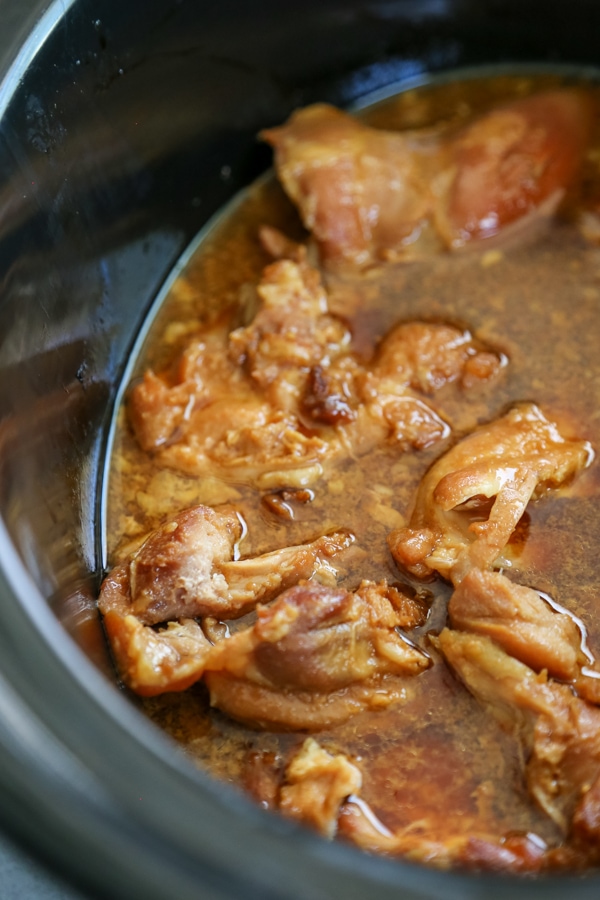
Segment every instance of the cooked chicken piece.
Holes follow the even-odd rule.
[[[575,90],[552,90],[506,104],[480,117],[445,142],[444,168],[437,186],[441,202],[436,203],[434,215],[437,230],[450,248],[459,247],[472,240],[489,238],[509,229],[521,228],[537,218],[552,215],[581,170],[590,134],[592,112],[588,98]]]
[[[530,668],[512,657],[487,637],[444,629],[434,643],[451,667],[473,695],[493,713],[503,725],[519,735],[527,755],[526,778],[529,792],[541,808],[566,834],[577,806],[600,774],[600,710],[574,695],[568,686],[548,681],[545,673],[537,674]]]
[[[435,570],[457,584],[471,568],[486,568],[493,566],[506,546],[529,501],[540,497],[546,490],[559,488],[590,464],[593,454],[588,442],[564,439],[554,423],[548,420],[535,404],[521,404],[501,418],[476,430],[453,447],[434,464],[421,483],[409,527],[390,533],[389,540],[391,551],[397,561],[418,577],[425,577]]]
[[[583,849],[588,862],[597,864],[600,860],[600,774],[583,795],[576,808],[572,820],[571,836],[574,844]]]
[[[412,627],[425,619],[422,604],[404,596],[395,588],[366,582],[354,593],[313,583],[289,588],[268,607],[259,607],[256,624],[216,645],[206,665],[205,679],[210,691],[212,704],[233,717],[258,727],[293,730],[321,728],[344,720],[361,709],[382,707],[402,696],[405,689],[404,676],[418,674],[430,665],[429,657],[397,632],[398,627]]]
[[[169,622],[164,628],[156,630],[142,624],[134,615],[122,613],[110,608],[104,615],[104,624],[117,670],[125,684],[136,693],[142,696],[152,696],[166,692],[183,691],[199,680],[203,673],[205,663],[212,646],[195,619],[182,619],[176,622]]]
[[[506,362],[504,355],[493,352],[475,340],[469,331],[440,323],[412,322],[398,325],[381,341],[375,361],[371,368],[371,379],[378,385],[389,384],[389,392],[393,393],[394,387],[406,386],[425,394],[431,395],[449,383],[457,381],[465,389],[493,378]]]
[[[128,398],[129,419],[137,439],[144,450],[153,451],[183,439],[192,426],[194,413],[213,401],[223,393],[223,384],[228,385],[227,391],[243,390],[243,379],[228,359],[225,340],[226,336],[222,329],[217,328],[206,333],[202,340],[193,340],[176,361],[172,369],[157,375],[151,368],[145,372],[143,378],[134,384]]]
[[[400,832],[390,832],[364,801],[352,795],[342,806],[338,820],[338,832],[340,836],[366,851],[386,856],[401,856],[409,860],[445,869],[455,866],[486,871],[536,873],[542,869],[546,858],[546,847],[542,841],[535,840],[529,835],[511,835],[499,839],[491,835],[456,835],[437,840],[429,837],[425,823],[419,823],[419,827],[406,829]]]
[[[259,227],[258,235],[260,243],[264,250],[274,259],[287,259],[299,263],[305,262],[307,255],[307,250],[306,246],[291,239],[281,231],[273,226],[263,225]]]
[[[356,453],[361,454],[390,438],[401,448],[423,449],[449,435],[450,427],[438,413],[423,399],[414,393],[433,394],[449,383],[457,382],[465,389],[493,378],[505,364],[505,358],[487,349],[474,340],[469,333],[444,324],[413,322],[397,326],[382,340],[374,362],[366,369],[350,357],[336,361],[328,368],[316,365],[311,372],[303,400],[303,411],[317,421],[346,426],[341,432]]]
[[[234,559],[242,532],[242,523],[232,510],[215,510],[200,506],[181,513],[151,535],[129,561],[116,567],[104,580],[98,603],[117,663],[125,682],[140,694],[183,689],[202,675],[207,642],[193,622],[180,629],[171,620],[188,620],[193,617],[208,616],[224,619],[238,617],[261,600],[270,600],[280,591],[299,580],[311,578],[322,569],[329,580],[333,571],[332,558],[353,543],[352,535],[342,532],[321,537],[308,544],[283,548],[253,559]],[[151,626],[170,621],[168,629],[156,632]],[[178,652],[183,661],[174,658]]]
[[[233,331],[229,338],[230,356],[237,366],[245,365],[251,376],[265,391],[267,397],[275,408],[286,411],[295,411],[311,367],[315,365],[328,366],[332,359],[347,351],[351,335],[341,320],[329,314],[327,297],[317,270],[306,264],[283,259],[266,267],[257,289],[261,305],[251,324]]]
[[[572,616],[565,610],[559,610],[535,590],[515,583],[502,574],[473,568],[461,581],[452,595],[448,609],[452,628],[488,636],[501,646],[506,652],[538,672],[546,669],[550,676],[562,681],[573,682],[578,678],[582,668],[590,664],[591,660],[582,650],[582,634]]]
[[[360,265],[401,257],[407,246],[418,238],[425,222],[432,221],[441,240],[451,249],[471,241],[491,237],[504,230],[553,213],[580,170],[588,141],[591,115],[588,102],[577,91],[555,90],[511,102],[479,117],[458,132],[430,133],[396,133],[370,128],[345,113],[321,103],[296,111],[285,125],[264,131],[261,136],[274,148],[276,170],[283,187],[298,208],[305,227],[316,237],[324,261]]]
[[[427,152],[428,142],[366,127],[350,116],[326,104],[317,104],[295,112],[286,125],[264,131],[260,136],[274,147],[277,174],[290,198],[298,207],[304,224],[318,241],[324,259],[349,262],[361,265],[392,255],[413,239],[432,208],[432,193],[420,169],[420,156]]]
[[[360,455],[391,439],[400,449],[422,449],[449,435],[449,424],[418,394],[431,394],[453,380],[467,388],[492,378],[504,364],[503,358],[475,342],[469,333],[443,324],[416,323],[399,325],[382,341],[376,361],[368,368],[351,352],[351,334],[340,319],[329,314],[327,296],[319,274],[300,254],[297,260],[284,258],[266,267],[257,291],[261,304],[251,323],[226,335],[221,325],[188,346],[172,369],[158,376],[150,369],[132,389],[129,400],[130,422],[141,446],[157,455],[159,462],[195,476],[212,473],[253,483],[260,489],[274,490],[311,487],[321,478],[326,465],[350,455]]]
[[[128,405],[129,417],[135,434],[142,448],[153,452],[161,463],[192,475],[203,475],[214,472],[257,483],[272,473],[280,473],[273,487],[298,486],[316,481],[322,473],[321,462],[330,450],[328,443],[317,435],[309,435],[299,424],[297,416],[273,406],[244,371],[229,359],[225,334],[215,335],[205,342],[194,342],[183,354],[175,372],[158,376],[149,370],[131,392]]]
[[[352,444],[363,452],[384,439],[377,434],[387,432],[386,438],[392,437],[400,448],[423,449],[449,436],[451,427],[428,403],[414,393],[433,394],[447,384],[456,381],[464,388],[470,388],[495,376],[505,363],[504,357],[492,352],[475,342],[468,331],[461,331],[449,325],[416,322],[398,325],[382,341],[374,362],[369,369],[354,376],[357,384],[355,391],[363,402],[363,408],[359,409],[358,422],[346,431],[353,434]]]
[[[362,783],[361,771],[342,754],[332,755],[325,750],[312,738],[308,738],[298,753],[293,757],[286,770],[285,782],[280,791],[279,808],[282,813],[310,825],[327,838],[331,838],[335,835],[340,808],[346,798],[360,790]]]

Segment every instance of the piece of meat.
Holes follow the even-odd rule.
[[[385,706],[402,695],[404,677],[417,674],[429,666],[430,661],[426,654],[399,634],[396,628],[425,620],[422,605],[417,600],[407,620],[407,611],[412,601],[407,597],[398,602],[398,589],[366,582],[354,593],[313,583],[289,588],[268,607],[259,607],[256,623],[215,646],[205,668],[205,679],[210,691],[211,703],[234,718],[250,723],[255,727],[293,730],[304,729],[313,730],[342,721],[362,709]]]
[[[381,342],[375,360],[370,369],[372,380],[380,385],[405,386],[430,396],[449,383],[457,382],[465,389],[493,378],[507,362],[502,354],[493,351],[474,339],[468,330],[441,323],[410,322],[397,325]]]
[[[553,90],[515,101],[497,108],[475,120],[447,143],[447,158],[449,185],[442,201],[435,208],[435,224],[449,247],[457,248],[471,241],[493,237],[511,226],[521,226],[536,215],[549,215],[554,212],[580,171],[590,135],[591,111],[589,100],[576,90]]]
[[[589,665],[590,660],[582,648],[582,634],[572,616],[551,606],[538,591],[515,583],[500,573],[472,568],[458,585],[450,600],[448,610],[451,626],[456,629],[488,636],[501,646],[506,652],[538,672],[546,669],[551,677],[567,682],[575,682],[583,667]]]
[[[493,378],[504,365],[504,357],[476,341],[469,333],[447,325],[418,322],[401,324],[383,339],[375,360],[369,367],[352,352],[351,334],[341,319],[328,313],[328,299],[318,271],[300,254],[296,259],[284,258],[266,267],[257,289],[259,305],[251,322],[227,335],[221,323],[190,343],[168,371],[156,375],[151,369],[131,389],[128,408],[131,425],[142,448],[151,452],[159,463],[193,476],[212,475],[251,483],[261,490],[277,491],[313,487],[322,477],[327,466],[349,456],[360,456],[382,443],[393,442],[399,450],[424,449],[450,435],[450,426],[425,398],[452,381],[467,389]]]
[[[592,461],[593,453],[588,442],[562,438],[558,428],[533,404],[520,404],[499,419],[476,430],[453,447],[434,464],[421,482],[409,527],[393,531],[389,537],[390,548],[396,561],[418,577],[426,577],[435,571],[457,583],[472,568],[487,568],[493,566],[506,546],[529,501],[570,481]]]
[[[141,695],[183,689],[202,676],[208,643],[191,619],[206,616],[222,619],[237,618],[261,600],[268,601],[291,584],[312,577],[322,569],[329,580],[335,574],[332,559],[352,543],[354,537],[345,531],[323,536],[308,544],[287,547],[250,559],[237,559],[239,541],[242,535],[242,524],[235,512],[227,508],[219,511],[200,506],[183,512],[151,534],[130,560],[116,567],[103,581],[98,603],[119,670],[125,683]],[[167,629],[156,631],[150,626],[170,622]],[[177,629],[175,620],[190,622],[184,629]]]
[[[362,776],[360,770],[343,754],[332,755],[324,749],[312,738],[307,738],[299,752],[295,754],[286,769],[285,782],[280,790],[279,809],[284,815],[298,820],[314,828],[325,837],[333,838],[337,829],[337,822],[340,809],[346,798],[359,791],[362,785]]]
[[[444,629],[434,643],[449,665],[473,695],[507,728],[518,734],[528,759],[525,775],[529,792],[542,810],[567,834],[576,808],[600,773],[600,710],[573,694],[569,687],[548,680],[545,673],[536,674],[532,669],[510,656],[488,637]]]
[[[414,394],[431,395],[450,383],[457,382],[465,390],[495,377],[506,362],[504,355],[495,353],[474,340],[468,331],[437,323],[413,322],[398,325],[382,340],[374,361],[368,369],[356,374],[354,393],[359,395],[363,405],[358,411],[357,420],[352,429],[354,435],[353,444],[365,452],[369,439],[381,442],[376,437],[378,429],[387,431],[387,439],[391,439],[402,449],[424,449],[448,437],[450,433],[450,426],[423,397]]]
[[[266,396],[275,408],[288,412],[296,410],[310,370],[315,365],[328,366],[331,360],[348,350],[351,336],[346,326],[337,318],[329,314],[327,297],[318,270],[304,263],[297,263],[289,259],[283,259],[265,267],[257,291],[261,304],[250,325],[234,330],[229,337],[230,358],[239,366],[245,365],[252,378],[266,391]]]
[[[307,249],[305,245],[297,242],[289,238],[280,230],[274,227],[266,225],[259,226],[258,235],[259,241],[264,250],[274,259],[288,259],[298,263],[305,262],[307,255]]]
[[[221,327],[214,327],[200,340],[192,340],[168,371],[157,374],[150,370],[131,389],[128,400],[128,417],[140,447],[152,453],[160,464],[192,475],[221,474],[238,479],[273,488],[302,487],[315,482],[322,475],[322,461],[330,453],[339,453],[339,448],[301,426],[295,413],[281,407],[290,405],[294,387],[293,373],[287,380],[281,378],[269,399],[245,370],[230,359],[227,332]],[[274,402],[278,392],[281,405]]]
[[[194,412],[210,403],[222,389],[221,384],[241,381],[227,357],[224,331],[217,328],[206,333],[202,340],[193,339],[167,371],[156,374],[151,368],[131,387],[128,398],[128,413],[130,424],[141,447],[148,451],[155,451],[174,442],[181,441],[191,427]]]
[[[393,255],[414,239],[432,207],[431,190],[421,170],[420,155],[427,153],[430,142],[367,127],[343,112],[325,104],[315,104],[294,113],[285,125],[263,131],[260,136],[274,148],[277,175],[287,193],[298,208],[305,226],[315,237],[325,260],[363,265]]]
[[[128,687],[140,696],[153,696],[166,692],[184,691],[201,678],[211,646],[198,623],[192,619],[181,619],[156,630],[142,624],[135,616],[110,609],[104,616],[104,625],[115,664],[122,680]]]
[[[552,90],[508,103],[484,114],[457,131],[395,133],[368,127],[347,114],[321,103],[296,111],[285,125],[263,131],[261,136],[274,148],[275,166],[282,185],[298,209],[304,224],[317,240],[324,262],[363,265],[401,257],[407,246],[416,240],[427,222],[433,222],[440,238],[450,250],[528,223],[531,219],[553,213],[580,171],[589,137],[592,114],[588,100],[576,90]]]
[[[422,822],[414,829],[408,828],[399,832],[392,832],[380,821],[367,804],[358,797],[352,796],[342,806],[338,820],[338,833],[342,838],[368,852],[384,856],[399,857],[444,869],[456,867],[479,871],[516,872],[531,874],[540,872],[546,860],[546,846],[531,835],[510,835],[500,838],[485,834],[469,835],[450,835],[442,839],[435,839],[428,835],[426,824]]]

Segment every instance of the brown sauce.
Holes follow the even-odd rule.
[[[587,240],[569,216],[552,222],[541,233],[503,245],[379,267],[356,276],[327,276],[331,310],[347,318],[359,353],[369,360],[377,340],[398,322],[422,319],[466,325],[482,340],[506,354],[510,362],[500,379],[467,396],[450,389],[435,399],[453,426],[453,439],[498,416],[514,401],[533,400],[569,433],[600,448],[600,247]],[[439,662],[407,682],[405,700],[383,711],[365,712],[315,737],[328,749],[340,750],[359,763],[364,780],[361,796],[389,830],[425,828],[432,839],[476,832],[532,832],[551,844],[559,838],[555,825],[532,804],[523,785],[519,746]],[[199,503],[233,502],[249,526],[243,552],[254,555],[344,527],[355,532],[357,550],[339,583],[353,591],[363,578],[411,583],[395,564],[386,545],[387,533],[407,522],[418,484],[427,469],[449,444],[445,441],[425,451],[401,453],[387,445],[362,458],[345,460],[305,504],[291,501],[292,520],[273,514],[253,486],[214,478],[196,479],[158,466],[136,445],[121,409],[110,477],[107,529],[110,565],[120,561],[152,529],[178,510]],[[246,283],[255,283],[268,260],[257,239],[257,226],[267,222],[293,236],[303,235],[297,216],[278,185],[270,178],[251,188],[202,243],[173,288],[151,330],[137,369],[163,365],[208,324],[224,316],[233,328],[238,324],[238,296]],[[568,491],[531,504],[511,545],[521,582],[543,591],[583,621],[591,653],[600,656],[600,616],[597,597],[597,536],[600,532],[600,467],[595,462]],[[179,743],[191,760],[217,778],[242,787],[254,787],[253,764],[267,762],[279,771],[306,735],[254,732],[210,708],[202,684],[189,690],[141,701],[148,715]],[[561,80],[553,76],[474,79],[426,87],[404,93],[362,113],[369,124],[390,128],[418,127],[465,118],[503,99],[520,96]],[[427,632],[443,628],[450,587],[438,580],[413,587],[433,601],[428,623],[412,636],[425,647]],[[586,163],[586,179],[599,180],[600,141],[596,135]]]

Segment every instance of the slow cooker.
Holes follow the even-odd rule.
[[[91,897],[167,900],[246,898],[472,900],[476,898],[597,898],[600,877],[536,879],[447,873],[371,856],[324,840],[255,807],[240,794],[198,772],[116,687],[95,607],[101,569],[102,536],[99,510],[108,427],[120,377],[151,302],[187,245],[216,211],[271,164],[269,150],[255,139],[260,128],[283,121],[294,108],[320,99],[347,107],[376,92],[471,67],[573,66],[594,73],[600,64],[600,7],[595,0],[346,0],[220,0],[219,4],[198,0],[56,0],[52,3],[3,0],[0,110],[0,822],[9,835]]]

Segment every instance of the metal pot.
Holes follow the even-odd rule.
[[[269,152],[254,140],[259,128],[282,121],[294,107],[320,99],[344,105],[387,85],[467,66],[543,63],[597,65],[600,6],[591,0],[451,0],[305,0],[301,3],[183,0],[57,0],[49,5],[4,0],[5,27],[0,95],[0,819],[6,830],[94,896],[154,900],[199,898],[338,898],[546,898],[597,898],[599,878],[535,880],[441,872],[365,855],[345,846],[329,844],[289,822],[262,812],[239,794],[197,772],[115,687],[94,605],[99,578],[98,505],[107,428],[118,382],[137,332],[160,285],[190,240],[217,209],[269,165]]]

